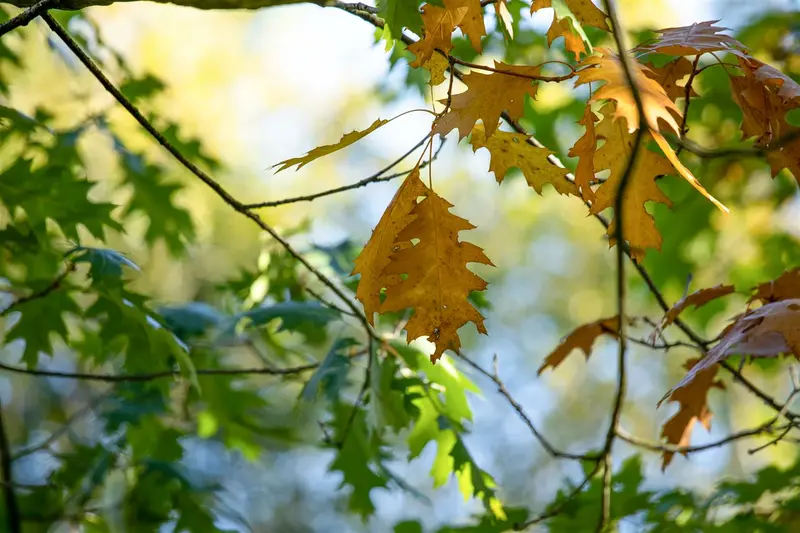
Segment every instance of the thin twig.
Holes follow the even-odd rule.
[[[561,459],[568,459],[582,461],[597,461],[599,456],[595,455],[581,454],[575,454],[561,451],[554,447],[538,429],[534,424],[523,408],[510,393],[504,383],[497,374],[489,372],[471,359],[464,355],[459,353],[458,357],[478,372],[494,382],[498,391],[516,411],[519,417],[525,424],[534,436],[546,450],[548,454],[554,458]]]
[[[378,356],[374,352],[374,346],[372,337],[368,337],[368,347],[367,351],[368,359],[367,365],[365,370],[363,382],[355,401],[351,412],[340,439],[336,444],[337,448],[342,449],[349,435],[358,412],[371,382],[371,377],[373,366],[373,360]],[[379,400],[376,398],[371,398],[370,401],[375,402]]]
[[[560,82],[568,80],[574,77],[576,73],[575,68],[567,63],[561,62],[557,62],[570,68],[570,73],[560,76],[547,76],[523,74],[523,73],[499,69],[466,61],[450,56],[449,57],[453,64],[454,63],[474,69],[487,71],[500,74],[543,82]],[[538,65],[529,68],[535,68],[540,67],[543,65]]]
[[[0,317],[5,316],[16,310],[17,307],[34,300],[44,298],[56,290],[60,288],[63,281],[69,274],[75,270],[75,265],[70,262],[65,271],[58,275],[52,282],[42,289],[31,294],[17,299],[4,309],[0,311]]]
[[[13,30],[19,27],[25,26],[33,20],[50,9],[57,8],[61,0],[40,0],[40,1],[4,23],[0,24],[0,37]]]
[[[2,406],[0,406],[0,465],[2,484],[2,490],[4,495],[6,519],[9,533],[21,533],[22,529],[19,508],[17,502],[13,483],[12,470],[12,464],[10,446],[6,431]]]
[[[687,127],[689,109],[691,100],[692,84],[698,72],[697,68],[701,56],[699,53],[695,58],[689,78],[685,86],[683,114],[679,132],[680,138],[684,139],[688,131],[688,125]],[[676,152],[679,155],[684,147],[679,146]]]

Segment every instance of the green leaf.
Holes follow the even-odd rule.
[[[399,522],[394,526],[393,533],[424,533],[422,526],[418,521],[413,521],[409,520],[407,521]]]
[[[202,336],[210,329],[222,323],[226,317],[222,312],[210,305],[202,302],[189,302],[181,305],[158,308],[158,311],[171,331],[185,342],[194,337]]]
[[[86,263],[90,264],[90,270],[89,275],[95,281],[101,281],[107,278],[121,278],[123,274],[123,267],[128,267],[138,272],[140,269],[138,265],[119,252],[109,249],[92,248],[81,246],[77,246],[65,253],[65,258],[70,259],[74,263]]]
[[[385,22],[381,37],[386,40],[388,51],[394,44],[395,40],[400,39],[402,35],[402,31],[405,27],[419,36],[422,32],[422,20],[419,8],[421,3],[419,0],[378,0],[379,15]]]
[[[131,102],[135,104],[142,100],[148,99],[163,91],[166,87],[160,79],[149,73],[139,78],[130,78],[125,80],[120,86],[120,90]]]
[[[350,368],[350,358],[342,355],[342,351],[358,344],[354,339],[345,338],[336,340],[317,369],[305,384],[300,394],[301,400],[305,402],[313,402],[321,391],[330,402],[337,402],[341,391],[347,384],[347,379]]]
[[[243,321],[246,326],[261,327],[276,319],[280,319],[281,323],[278,331],[288,330],[301,333],[311,342],[319,342],[325,338],[324,327],[331,322],[339,317],[339,311],[323,306],[317,302],[302,302],[288,301],[256,308],[240,313],[234,317],[232,323],[227,329],[230,333],[236,325]]]
[[[369,421],[372,428],[377,428],[380,432],[384,427],[392,428],[397,432],[410,425],[409,407],[406,403],[406,382],[397,379],[396,374],[399,367],[397,362],[392,358],[386,357],[380,360],[375,353],[368,355],[373,358],[371,366],[369,406]],[[415,380],[407,384],[416,385],[420,380]]]
[[[38,364],[38,359],[40,352],[53,356],[53,347],[50,339],[54,334],[66,341],[68,333],[63,315],[68,312],[79,316],[81,311],[66,289],[57,289],[43,297],[30,299],[15,306],[14,311],[20,313],[19,319],[7,334],[5,340],[7,344],[21,338],[25,344],[22,360],[30,368],[35,368]]]

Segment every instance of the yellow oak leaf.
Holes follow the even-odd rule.
[[[430,84],[433,86],[437,86],[445,81],[445,73],[449,67],[449,60],[440,54],[433,54],[429,60],[422,65],[430,74]]]
[[[561,194],[570,194],[577,195],[577,190],[574,184],[567,180],[568,171],[551,163],[547,158],[554,153],[546,148],[537,147],[526,141],[527,137],[521,134],[501,131],[495,131],[493,135],[487,138],[482,125],[476,125],[472,132],[470,142],[475,152],[480,148],[487,148],[491,154],[490,169],[494,173],[498,183],[502,181],[509,169],[516,167],[521,170],[529,186],[541,195],[544,185],[549,183]]]
[[[538,66],[523,66],[509,65],[495,61],[494,66],[496,70],[511,73],[495,72],[485,74],[473,71],[464,76],[463,81],[467,87],[466,91],[453,96],[449,111],[434,123],[433,132],[443,136],[457,128],[459,132],[459,138],[464,138],[470,133],[478,120],[482,120],[487,136],[491,136],[496,129],[502,112],[506,111],[514,120],[521,118],[524,112],[524,95],[534,98],[539,84],[534,85],[530,77],[539,75],[540,71]]]
[[[436,345],[431,358],[432,363],[438,360],[446,349],[459,350],[461,345],[457,330],[468,322],[473,322],[480,333],[487,333],[483,324],[484,318],[468,300],[469,292],[484,290],[488,283],[466,268],[468,263],[478,263],[493,266],[480,247],[468,242],[459,241],[458,233],[475,227],[467,221],[449,212],[452,205],[428,188],[425,198],[416,205],[410,214],[415,218],[397,235],[396,242],[408,242],[418,239],[417,243],[410,247],[402,247],[394,252],[383,274],[393,276],[408,276],[396,284],[389,286],[386,292],[386,298],[379,308],[381,312],[393,312],[412,307],[414,311],[406,326],[407,342],[422,336],[427,336],[428,340]]]
[[[738,55],[743,55],[744,46],[734,38],[718,32],[729,30],[728,28],[713,26],[718,20],[695,23],[689,26],[668,28],[655,31],[661,36],[653,43],[637,47],[635,51],[660,53],[679,56],[690,55],[698,55],[703,53],[724,51]]]
[[[584,68],[578,71],[577,76],[576,87],[590,82],[604,83],[601,87],[594,91],[590,103],[602,100],[614,100],[617,104],[615,118],[624,117],[631,132],[639,128],[639,113],[620,58],[609,49],[596,49],[601,54],[588,57],[581,64]],[[677,134],[679,129],[675,116],[681,117],[680,111],[659,83],[647,76],[648,68],[637,61],[631,60],[634,67],[633,76],[642,101],[646,122],[656,132],[661,131],[658,124],[659,118]]]
[[[469,39],[474,49],[479,52],[482,50],[481,42],[481,38],[486,35],[486,30],[483,17],[483,9],[480,0],[444,0],[444,5],[446,9],[452,12],[456,12],[462,9],[467,9],[460,21],[456,24]]]
[[[497,19],[505,30],[509,39],[513,39],[514,35],[513,20],[507,4],[507,0],[497,0],[494,4]]]
[[[562,0],[566,6],[580,23],[579,24],[593,26],[607,31],[611,31],[607,21],[607,15],[601,10],[590,0]],[[540,9],[552,7],[552,0],[534,0],[531,9],[532,14]]]
[[[560,343],[545,359],[538,371],[539,376],[548,368],[554,369],[560,365],[573,350],[578,348],[583,351],[587,359],[590,357],[595,340],[600,336],[604,334],[608,335],[614,338],[618,338],[619,326],[619,320],[617,316],[606,318],[580,326],[564,337]]]
[[[676,134],[681,131],[674,116],[681,117],[680,111],[659,83],[647,75],[648,68],[637,61],[632,60],[634,70],[632,74],[640,95],[646,122],[653,138],[677,171],[683,177],[696,189],[724,212],[729,212],[728,208],[712,196],[683,164],[669,144],[660,133],[659,120]],[[615,118],[624,118],[631,133],[639,128],[639,113],[620,58],[610,50],[598,49],[601,55],[588,57],[581,63],[586,67],[577,72],[576,86],[591,82],[604,82],[603,86],[596,90],[590,99],[589,103],[601,100],[612,100],[616,102]]]
[[[671,206],[671,201],[660,189],[656,183],[656,177],[672,173],[672,165],[664,157],[649,150],[641,143],[634,167],[623,198],[624,220],[623,234],[630,247],[631,257],[638,262],[643,259],[647,248],[661,249],[662,238],[655,225],[655,221],[645,208],[647,202],[659,202]],[[596,150],[594,161],[594,171],[610,169],[610,177],[596,190],[596,197],[591,207],[591,212],[596,214],[610,207],[614,207],[622,176],[628,164],[634,141],[634,134],[630,133],[625,125],[625,119],[614,120],[613,104],[606,104],[601,111],[604,118],[596,127],[597,138],[605,139],[605,144]],[[609,246],[615,245],[616,215],[608,228]]]
[[[596,149],[597,139],[595,132],[595,116],[591,109],[591,104],[586,104],[584,111],[584,115],[578,123],[583,125],[585,129],[584,135],[578,139],[568,153],[569,157],[578,157],[579,159],[575,174],[575,184],[579,191],[582,198],[587,201],[594,201],[595,197],[595,193],[591,188],[591,182],[595,179],[594,166],[594,158]]]
[[[715,378],[719,367],[715,366],[703,370],[697,374],[697,378],[690,386],[675,390],[668,397],[669,402],[679,402],[679,410],[663,425],[661,435],[668,444],[683,447],[689,446],[695,423],[700,422],[706,429],[710,431],[712,415],[707,403],[708,392],[713,388],[724,389],[724,384]],[[674,452],[664,450],[662,458],[662,472],[669,465],[674,456]],[[697,365],[699,359],[692,359],[686,362],[685,367],[690,370]]]
[[[379,311],[381,290],[398,282],[400,277],[385,274],[385,268],[390,262],[393,253],[403,247],[411,246],[410,241],[398,241],[398,234],[417,216],[411,213],[417,203],[418,198],[427,194],[429,190],[420,179],[419,167],[416,167],[406,178],[385,211],[360,255],[355,260],[352,275],[360,274],[361,278],[357,287],[356,296],[364,305],[365,313],[370,324],[374,324],[374,313]]]
[[[272,168],[279,166],[281,167],[275,172],[280,172],[296,165],[298,170],[305,165],[321,157],[328,155],[351,145],[391,121],[390,120],[376,119],[366,130],[357,131],[353,131],[344,135],[337,143],[321,146],[313,149],[303,156],[289,159],[276,164]]]
[[[426,4],[422,8],[423,30],[423,38],[408,46],[408,50],[416,56],[415,60],[409,64],[413,67],[419,67],[427,63],[438,50],[446,54],[452,49],[452,34],[455,29],[462,21],[467,14],[469,7],[461,6],[454,9],[449,9]]]
[[[554,13],[554,19],[546,34],[548,46],[552,45],[553,41],[559,37],[564,37],[565,49],[575,55],[576,62],[580,59],[580,54],[586,54],[587,50],[584,42],[580,35],[575,31],[569,18],[560,18]]]

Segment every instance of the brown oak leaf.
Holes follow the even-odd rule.
[[[733,285],[725,285],[721,284],[714,287],[701,289],[683,297],[670,308],[665,315],[656,333],[672,324],[684,310],[691,306],[698,308],[712,301],[733,293],[735,289]]]
[[[558,167],[551,163],[547,158],[554,153],[546,148],[537,147],[528,142],[526,136],[520,134],[496,130],[492,136],[487,138],[482,125],[476,125],[472,132],[470,142],[475,152],[480,148],[487,148],[491,154],[490,169],[494,173],[498,183],[502,181],[509,169],[516,167],[521,170],[529,186],[541,195],[545,184],[551,184],[559,194],[577,194],[577,190],[574,184],[567,180],[568,169]]]
[[[484,290],[488,283],[466,268],[468,263],[478,263],[493,266],[482,250],[476,245],[458,240],[458,232],[475,228],[468,221],[449,212],[452,205],[428,188],[426,197],[415,206],[411,213],[414,218],[397,236],[396,242],[407,243],[419,239],[414,246],[401,246],[391,255],[391,260],[384,271],[385,276],[408,276],[387,288],[386,297],[380,308],[380,313],[398,311],[411,307],[414,311],[406,326],[407,342],[424,335],[435,344],[435,350],[431,357],[432,362],[438,360],[446,349],[460,350],[460,341],[457,330],[468,322],[473,322],[480,333],[487,333],[483,324],[484,318],[468,300],[469,292]]]
[[[800,268],[796,268],[785,272],[775,280],[760,284],[754,288],[755,292],[752,296],[749,301],[751,303],[757,300],[764,304],[787,299],[796,299],[800,298]]]
[[[659,83],[673,102],[679,98],[685,97],[685,87],[677,83],[687,76],[691,74],[693,67],[692,62],[684,57],[679,57],[660,67],[649,66],[649,69],[645,71],[645,75]],[[698,96],[692,87],[690,91],[690,96]]]
[[[594,192],[591,188],[591,184],[595,177],[594,168],[594,158],[596,149],[597,139],[595,131],[595,124],[596,118],[591,109],[591,104],[586,104],[584,111],[584,115],[578,123],[583,125],[585,129],[584,135],[579,138],[568,152],[568,156],[579,158],[575,174],[575,183],[583,199],[587,201],[594,201],[596,196]]]
[[[461,24],[468,11],[468,7],[460,6],[454,9],[449,9],[426,4],[422,8],[423,30],[423,37],[418,41],[408,46],[408,50],[415,55],[415,59],[409,66],[416,67],[423,66],[430,61],[437,49],[446,54],[452,49],[452,34],[456,27]]]
[[[481,38],[486,35],[486,29],[484,24],[483,9],[480,0],[444,0],[444,5],[446,9],[452,12],[457,12],[462,9],[466,9],[465,13],[457,25],[469,39],[474,49],[479,52],[482,50],[481,42]]]
[[[548,368],[557,368],[574,349],[581,349],[584,353],[587,359],[590,357],[595,340],[600,336],[604,334],[608,335],[614,338],[618,338],[619,324],[619,317],[614,317],[606,318],[580,326],[564,337],[560,343],[545,359],[538,371],[539,375]]]

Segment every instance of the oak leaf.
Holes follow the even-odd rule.
[[[353,144],[389,122],[391,120],[377,119],[367,128],[361,131],[356,130],[346,134],[336,143],[329,145],[320,146],[311,150],[306,154],[302,156],[285,160],[272,166],[271,168],[281,166],[276,172],[280,172],[296,165],[298,170],[307,164],[317,159],[335,152]]]
[[[693,67],[692,62],[684,57],[679,57],[660,67],[649,66],[649,69],[645,71],[645,75],[658,83],[665,91],[668,96],[673,102],[679,98],[684,98],[686,89],[677,83],[692,73]],[[690,96],[698,96],[692,87],[690,91]]]
[[[525,95],[535,98],[538,84],[534,85],[530,77],[538,76],[540,72],[539,66],[523,66],[509,65],[495,61],[494,66],[496,70],[512,73],[495,72],[484,74],[473,71],[463,76],[463,81],[467,87],[466,91],[452,96],[450,110],[434,123],[433,132],[444,136],[457,127],[460,139],[466,137],[472,130],[478,120],[482,120],[487,136],[491,136],[496,129],[502,112],[506,111],[512,119],[520,119],[524,113],[524,103]]]
[[[698,308],[712,301],[733,293],[735,289],[733,285],[723,285],[721,284],[714,287],[701,289],[683,297],[670,308],[665,315],[657,331],[663,330],[674,322],[683,311],[691,306]]]
[[[785,272],[775,280],[760,284],[754,288],[755,292],[752,296],[749,301],[751,303],[757,300],[764,304],[787,299],[796,299],[800,298],[800,268],[796,268]]]
[[[483,9],[480,0],[444,0],[444,5],[446,9],[452,12],[456,12],[462,9],[467,9],[460,21],[456,24],[469,39],[474,49],[479,52],[482,50],[481,42],[481,38],[486,35],[486,30],[483,17]]]
[[[462,21],[467,14],[469,7],[461,6],[454,9],[443,8],[426,3],[422,8],[423,36],[420,40],[408,46],[408,50],[416,56],[415,60],[409,66],[416,67],[424,66],[432,57],[438,49],[445,54],[449,53],[453,46],[452,41],[452,34],[455,29]]]
[[[374,324],[374,313],[379,311],[381,290],[399,282],[399,276],[388,275],[384,272],[391,259],[392,254],[401,247],[407,247],[411,245],[410,241],[398,241],[398,235],[417,216],[412,214],[418,198],[427,194],[429,189],[423,184],[419,177],[419,169],[417,166],[406,178],[385,211],[360,255],[355,260],[352,275],[360,274],[361,277],[357,287],[356,296],[364,306],[366,316],[370,324]]]
[[[531,14],[543,8],[554,8],[553,21],[546,34],[549,47],[557,37],[564,37],[566,50],[573,53],[577,61],[581,54],[587,53],[587,45],[588,41],[580,25],[591,25],[609,31],[610,29],[606,21],[606,14],[599,9],[589,0],[557,0],[554,7],[552,0],[534,0],[531,7]]]
[[[739,58],[739,64],[744,75],[730,78],[734,99],[740,107],[743,114],[742,131],[745,138],[755,137],[755,146],[768,149],[767,158],[774,177],[784,168],[789,169],[800,184],[800,129],[790,125],[785,118],[786,114],[793,109],[800,107],[800,85],[764,63],[751,58]]]
[[[718,32],[730,30],[727,28],[714,26],[719,20],[695,23],[689,26],[662,29],[655,31],[661,35],[656,42],[640,46],[633,50],[641,52],[656,52],[664,54],[681,56],[690,55],[697,55],[709,52],[715,52],[722,51],[742,56],[745,48],[739,41],[732,37]]]
[[[535,146],[528,142],[528,138],[522,134],[501,131],[497,130],[492,136],[487,138],[483,126],[477,124],[472,132],[470,142],[475,152],[480,148],[487,148],[491,155],[489,170],[493,171],[497,180],[500,184],[510,168],[516,167],[521,170],[529,186],[541,195],[544,185],[549,183],[561,194],[570,194],[577,195],[577,190],[574,184],[567,180],[568,171],[553,164],[547,158],[554,153],[548,149]]]
[[[574,349],[581,349],[584,353],[587,359],[590,357],[595,340],[600,336],[604,334],[608,335],[614,338],[618,338],[619,326],[619,319],[616,315],[615,317],[606,318],[580,326],[564,337],[560,343],[545,359],[538,371],[539,375],[549,367],[554,369],[558,367]]]
[[[583,39],[573,26],[572,22],[568,17],[560,18],[554,13],[554,19],[546,34],[548,46],[552,46],[553,41],[559,37],[563,37],[566,51],[574,53],[576,61],[580,59],[580,55],[588,53]]]
[[[581,24],[592,26],[608,31],[611,31],[607,21],[607,16],[603,11],[596,7],[591,0],[563,0],[567,7]],[[534,0],[531,7],[531,14],[539,10],[539,9],[552,7],[553,0]]]
[[[680,382],[671,389],[668,395],[679,389],[689,386],[698,378],[698,374],[704,370],[715,366],[721,361],[732,355],[745,355],[755,357],[774,357],[786,353],[792,353],[800,360],[800,299],[788,299],[767,304],[757,309],[739,316],[724,330],[719,342],[688,372]]]
[[[659,120],[676,134],[681,131],[674,117],[680,117],[681,113],[660,84],[647,75],[648,68],[636,61],[632,60],[634,70],[631,74],[637,87],[644,113],[645,119],[652,137],[678,172],[683,177],[697,190],[724,212],[730,211],[724,205],[713,197],[681,162],[677,155],[660,133]],[[614,118],[625,118],[630,133],[639,128],[639,113],[621,59],[608,49],[598,49],[601,55],[588,57],[581,63],[586,67],[578,71],[576,86],[591,82],[604,82],[604,85],[594,92],[588,103],[603,100],[612,100],[616,102]]]
[[[679,403],[679,410],[663,425],[661,435],[669,445],[684,447],[689,446],[694,426],[697,422],[701,423],[706,430],[710,430],[712,415],[707,403],[708,392],[713,388],[724,389],[724,384],[715,378],[719,367],[711,367],[697,373],[697,379],[688,387],[671,392],[667,401]],[[662,472],[670,463],[674,455],[673,451],[664,451],[662,459]],[[697,366],[699,359],[690,359],[685,366],[690,371]],[[680,452],[685,456],[687,452]]]
[[[475,228],[468,221],[449,212],[452,205],[428,188],[426,197],[415,206],[411,213],[414,218],[397,236],[396,242],[405,243],[418,239],[417,243],[410,247],[402,246],[392,254],[391,261],[384,270],[384,275],[399,277],[403,275],[408,276],[387,288],[386,297],[380,308],[381,313],[413,308],[414,312],[406,326],[407,342],[422,336],[427,336],[428,340],[436,345],[431,358],[432,363],[438,360],[446,349],[460,350],[460,341],[457,330],[468,322],[473,322],[480,333],[487,333],[483,323],[484,318],[468,300],[470,291],[483,291],[488,283],[466,268],[468,263],[478,263],[493,266],[482,250],[476,245],[459,240],[458,232]]]
[[[655,221],[645,208],[646,202],[659,202],[671,206],[671,201],[659,188],[654,179],[672,172],[672,165],[662,156],[645,148],[642,142],[633,168],[623,200],[624,218],[623,234],[630,247],[631,257],[638,262],[643,259],[647,248],[661,249],[662,238],[655,225]],[[634,138],[625,125],[625,119],[613,120],[613,104],[606,104],[601,112],[605,118],[596,126],[597,138],[605,139],[605,143],[596,152],[594,158],[594,168],[597,172],[607,169],[611,170],[610,177],[596,190],[596,197],[591,207],[591,211],[594,215],[614,206],[622,177],[631,156]],[[616,229],[616,214],[607,232],[610,238],[609,246],[616,244],[614,236]]]
[[[594,158],[596,150],[597,139],[595,131],[595,124],[596,118],[591,109],[591,104],[586,104],[584,111],[584,115],[578,123],[583,125],[585,129],[584,135],[578,139],[568,153],[568,157],[579,157],[575,173],[575,184],[579,191],[582,198],[587,201],[594,201],[596,196],[594,192],[591,188],[591,184],[595,177],[594,172]]]

